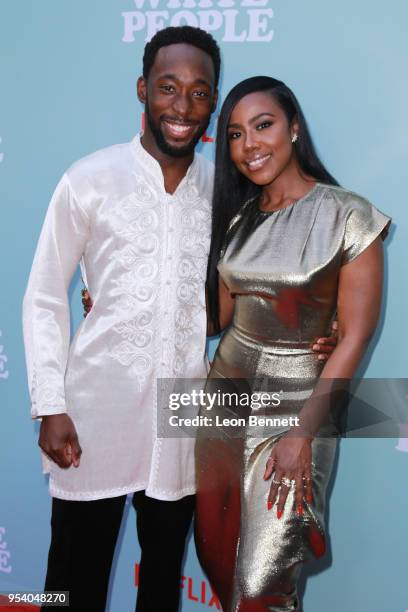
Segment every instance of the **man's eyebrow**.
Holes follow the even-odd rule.
[[[173,73],[166,73],[158,76],[158,79],[162,79],[160,78],[172,80],[177,80],[177,76]]]
[[[253,117],[249,120],[249,123],[253,123],[257,121],[260,118],[264,116],[269,116],[275,118],[275,115],[272,113],[267,112],[263,112]],[[229,124],[228,124],[227,128],[234,128],[241,127],[240,124],[235,123],[231,123]]]
[[[211,84],[205,79],[199,78],[194,81],[198,84],[200,84],[208,86],[210,88],[211,88]]]
[[[179,79],[176,74],[172,73],[166,73],[158,76],[158,79],[167,79],[169,80],[178,81]],[[205,79],[201,78],[197,78],[194,82],[195,84],[199,84],[207,86],[211,89],[211,84]]]

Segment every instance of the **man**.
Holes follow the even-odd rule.
[[[137,527],[142,552],[137,611],[178,610],[181,563],[194,505],[194,480],[193,439],[157,439],[155,407],[156,378],[205,377],[205,343],[206,339],[205,280],[209,241],[212,165],[193,150],[205,131],[216,104],[220,62],[219,48],[211,36],[196,28],[184,27],[162,30],[146,46],[143,61],[143,76],[137,82],[138,97],[145,105],[146,125],[143,135],[130,143],[104,149],[74,164],[62,178],[53,197],[40,238],[24,302],[24,327],[33,418],[42,418],[39,444],[50,459],[50,492],[53,497],[52,536],[46,582],[47,590],[70,590],[72,609],[104,611],[109,573],[126,497],[131,491],[137,512]],[[73,274],[82,256],[94,306],[69,349],[69,309],[67,291]]]
[[[143,59],[143,76],[138,81],[138,97],[145,106],[146,129],[130,143],[104,149],[74,164],[63,176],[52,199],[38,245],[24,304],[24,328],[33,418],[42,418],[39,445],[49,458],[52,504],[52,536],[45,589],[70,591],[71,610],[104,610],[112,560],[127,493],[133,493],[133,504],[137,511],[137,531],[142,552],[137,607],[138,612],[176,612],[179,604],[181,561],[194,507],[194,439],[158,439],[156,433],[156,382],[158,378],[202,378],[206,376],[205,357],[206,326],[205,303],[205,279],[209,244],[212,165],[193,151],[204,132],[216,105],[220,62],[219,48],[209,34],[187,26],[161,30],[146,46]],[[71,278],[82,257],[94,305],[69,348],[69,308],[67,292]]]

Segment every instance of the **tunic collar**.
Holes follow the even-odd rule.
[[[159,162],[145,150],[141,143],[141,138],[142,132],[136,135],[132,141],[134,152],[138,162],[142,164],[158,182],[164,191],[164,177]],[[198,156],[195,152],[193,160],[183,178],[180,182],[176,190],[172,195],[174,196],[179,194],[182,190],[188,186],[190,186],[196,182],[199,168]]]

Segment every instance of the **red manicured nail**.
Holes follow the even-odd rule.
[[[277,510],[277,518],[279,519],[281,518],[283,513],[282,510]]]
[[[267,505],[268,512],[270,509],[271,511],[272,506],[273,506],[272,502],[268,500]]]
[[[306,497],[306,499],[308,503],[312,503],[313,499],[313,496],[309,494]]]
[[[303,508],[301,504],[300,503],[297,507],[297,511],[298,515],[303,515]]]

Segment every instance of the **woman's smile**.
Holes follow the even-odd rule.
[[[263,168],[267,162],[271,159],[272,155],[270,154],[267,154],[263,155],[257,155],[245,160],[245,163],[250,171],[253,172],[257,171]]]

